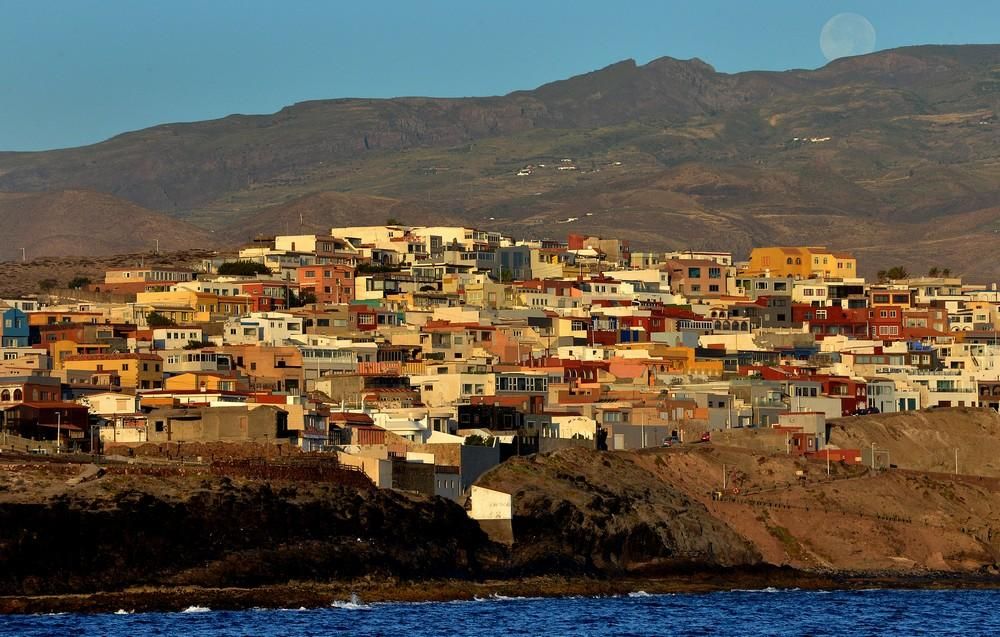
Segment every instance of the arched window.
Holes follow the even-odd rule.
[[[0,401],[6,402],[10,401],[10,391],[6,389],[4,389],[0,394]]]
[[[792,258],[790,257],[788,257],[786,261],[786,264],[791,265],[793,262]]]
[[[796,258],[795,260],[795,264],[797,265],[801,265],[801,258]]]
[[[19,401],[23,399],[23,393],[21,389],[15,389],[13,393],[13,400],[15,401]]]

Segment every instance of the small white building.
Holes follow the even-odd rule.
[[[224,325],[223,332],[224,343],[228,345],[272,345],[277,346],[284,345],[288,339],[304,335],[303,321],[300,317],[278,312],[255,312],[242,317],[235,317],[228,319]]]

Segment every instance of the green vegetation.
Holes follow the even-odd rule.
[[[87,277],[83,276],[77,276],[70,280],[66,286],[70,289],[81,289],[91,284],[91,279]]]
[[[359,274],[386,273],[401,271],[401,265],[394,265],[371,263],[362,263],[357,266],[356,271]]]
[[[877,276],[879,282],[883,283],[891,281],[906,279],[909,277],[909,273],[903,266],[895,266],[887,270],[882,270],[878,271]]]
[[[150,328],[175,326],[176,324],[173,320],[157,312],[153,311],[146,315],[146,323]]]
[[[261,274],[264,275],[271,274],[271,270],[263,264],[251,261],[240,260],[242,261],[226,262],[220,265],[218,269],[218,274],[222,275],[245,276],[253,276]]]
[[[189,340],[189,342],[182,349],[189,350],[200,349],[210,347],[214,347],[215,343],[208,341]]]
[[[301,290],[299,294],[290,293],[289,300],[289,307],[300,307],[316,303],[317,299],[315,293],[311,290]]]
[[[38,288],[44,292],[48,292],[58,287],[59,283],[56,279],[50,278],[46,278],[38,281]]]
[[[492,437],[485,437],[478,435],[471,435],[465,438],[464,444],[470,446],[481,446],[492,447],[495,443],[495,439]]]

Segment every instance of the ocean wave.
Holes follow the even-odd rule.
[[[777,593],[796,592],[802,590],[799,588],[778,588],[769,586],[761,589],[732,589],[728,592],[735,593]]]
[[[372,610],[372,606],[368,604],[364,604],[356,594],[352,594],[349,600],[346,601],[336,600],[330,604],[331,608],[334,608],[342,610]]]
[[[183,613],[202,613],[211,612],[211,608],[194,605],[192,605],[181,611]]]
[[[129,615],[134,614],[135,610],[129,611],[124,610],[126,609],[119,609],[112,614],[117,615]]]
[[[474,596],[472,601],[479,602],[513,601],[520,601],[541,600],[546,598],[535,596],[536,597],[518,596],[508,596],[497,593],[493,593],[487,597],[483,598],[476,596]]]
[[[645,591],[641,590],[628,593],[628,597],[633,598],[638,598],[651,597],[651,595]]]

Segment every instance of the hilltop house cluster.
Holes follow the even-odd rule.
[[[510,456],[576,445],[622,450],[706,439],[718,431],[751,428],[777,435],[779,448],[795,454],[858,461],[857,450],[832,449],[827,440],[827,421],[855,414],[959,406],[1000,407],[1000,300],[995,286],[971,285],[954,276],[926,276],[864,281],[852,255],[815,246],[755,248],[744,263],[721,251],[639,252],[622,240],[571,233],[566,240],[519,240],[475,228],[384,225],[333,228],[328,235],[277,236],[243,247],[237,256],[207,260],[198,269],[137,267],[115,269],[76,298],[3,300],[0,337],[0,412],[4,445],[43,451],[79,449],[127,454],[149,444],[251,442],[336,454],[341,462],[362,469],[378,486],[396,486],[458,499],[485,470]],[[233,274],[232,263],[251,265],[252,273]]]

